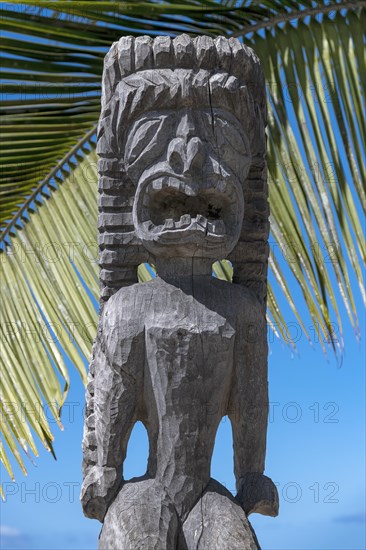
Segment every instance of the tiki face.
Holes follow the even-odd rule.
[[[243,184],[248,172],[251,160],[249,142],[243,128],[233,114],[223,109],[212,108],[195,108],[190,106],[179,110],[151,111],[143,114],[131,126],[125,146],[125,162],[129,175],[136,185],[133,218],[136,233],[148,250],[155,256],[192,256],[216,259],[224,257],[233,249],[240,235],[244,207]]]
[[[102,110],[98,128],[99,216],[99,231],[101,298],[105,302],[120,288],[137,282],[137,267],[155,256],[207,258],[211,260],[227,258],[234,264],[235,282],[251,287],[262,301],[266,295],[266,267],[268,252],[267,242],[269,226],[265,161],[266,144],[264,131],[266,116],[266,96],[263,76],[255,54],[235,38],[190,37],[183,35],[172,40],[168,37],[123,37],[113,45],[105,60],[102,93]]]

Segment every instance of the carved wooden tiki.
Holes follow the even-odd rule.
[[[168,37],[123,37],[111,47],[104,64],[102,108],[98,134],[99,172],[99,234],[102,310],[90,368],[85,421],[82,502],[85,515],[103,521],[99,549],[131,550],[170,549],[234,550],[259,548],[247,517],[251,511],[276,516],[279,503],[275,486],[264,474],[268,402],[267,389],[266,282],[269,231],[265,153],[266,102],[264,80],[256,54],[236,39],[179,36],[173,40]],[[232,423],[237,497],[210,476],[210,466],[217,427],[226,414]],[[130,432],[139,419],[145,425],[149,438],[149,455],[146,476],[127,481],[123,480],[123,464]],[[230,258],[234,269],[233,284],[212,278],[213,261]],[[155,264],[158,276],[150,282],[137,284],[137,265],[149,260]]]

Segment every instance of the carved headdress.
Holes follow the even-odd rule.
[[[102,97],[102,110],[98,129],[99,179],[99,233],[101,300],[105,301],[120,288],[137,282],[137,269],[140,264],[149,260],[149,253],[135,233],[132,213],[136,189],[124,152],[131,124],[146,111],[158,112],[168,108],[173,110],[185,106],[219,107],[234,113],[240,121],[245,121],[250,147],[250,169],[243,183],[244,207],[243,223],[239,240],[228,257],[234,268],[234,282],[251,288],[265,304],[268,251],[268,196],[265,154],[266,146],[263,129],[266,119],[266,102],[264,81],[259,62],[253,51],[234,38],[211,38],[202,36],[192,39],[187,35],[181,35],[173,39],[166,37],[124,37],[114,43],[105,58]],[[151,132],[151,139],[159,139],[159,125],[152,120],[145,132]],[[138,138],[134,147],[134,159],[141,155]]]

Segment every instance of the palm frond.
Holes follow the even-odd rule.
[[[365,181],[365,130],[364,119],[365,99],[362,94],[360,76],[365,70],[363,52],[353,37],[362,36],[365,20],[350,11],[346,16],[339,13],[332,19],[324,18],[321,23],[315,19],[307,25],[300,21],[296,27],[289,24],[280,29],[266,32],[263,37],[253,37],[252,44],[261,59],[267,82],[269,106],[269,159],[271,219],[272,234],[282,254],[290,260],[286,263],[300,285],[314,322],[324,336],[332,333],[332,311],[341,334],[342,324],[335,288],[336,284],[354,330],[358,332],[356,301],[351,286],[348,262],[356,275],[364,302],[365,300],[361,263],[365,262],[365,244],[359,213],[366,210],[365,190],[360,182]],[[278,265],[272,272],[282,288],[284,279]],[[275,260],[272,256],[270,266],[274,267]]]
[[[0,361],[0,402],[2,418],[2,435],[21,468],[25,471],[23,460],[17,446],[17,441],[25,453],[30,449],[37,456],[37,450],[30,427],[48,450],[52,450],[53,437],[44,409],[45,405],[61,427],[60,410],[67,394],[69,383],[66,357],[77,369],[86,383],[86,367],[96,329],[98,294],[98,275],[96,237],[97,203],[95,199],[97,175],[95,150],[84,144],[84,152],[79,150],[62,164],[48,185],[55,186],[62,182],[56,193],[50,194],[44,185],[28,208],[27,218],[23,218],[22,228],[10,237],[6,249],[1,252],[2,332],[1,336],[2,350]],[[1,450],[3,463],[12,477],[12,471],[4,446]]]

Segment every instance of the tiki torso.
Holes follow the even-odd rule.
[[[249,290],[208,277],[182,288],[176,287],[159,278],[153,281],[120,290],[111,300],[106,309],[107,317],[109,307],[115,312],[120,310],[121,316],[114,319],[113,343],[119,341],[122,348],[134,339],[144,346],[144,366],[136,364],[127,372],[121,371],[121,376],[134,376],[137,382],[140,399],[136,420],[142,420],[148,430],[150,443],[149,474],[160,480],[176,502],[180,501],[183,510],[189,507],[210,478],[210,467],[216,432],[220,421],[227,412],[234,366],[235,344],[238,333],[243,338],[244,325],[248,326],[259,304]],[[126,340],[125,329],[126,323],[134,328]],[[119,369],[118,360],[112,358],[114,369]],[[105,351],[108,359],[109,351],[107,338]]]

